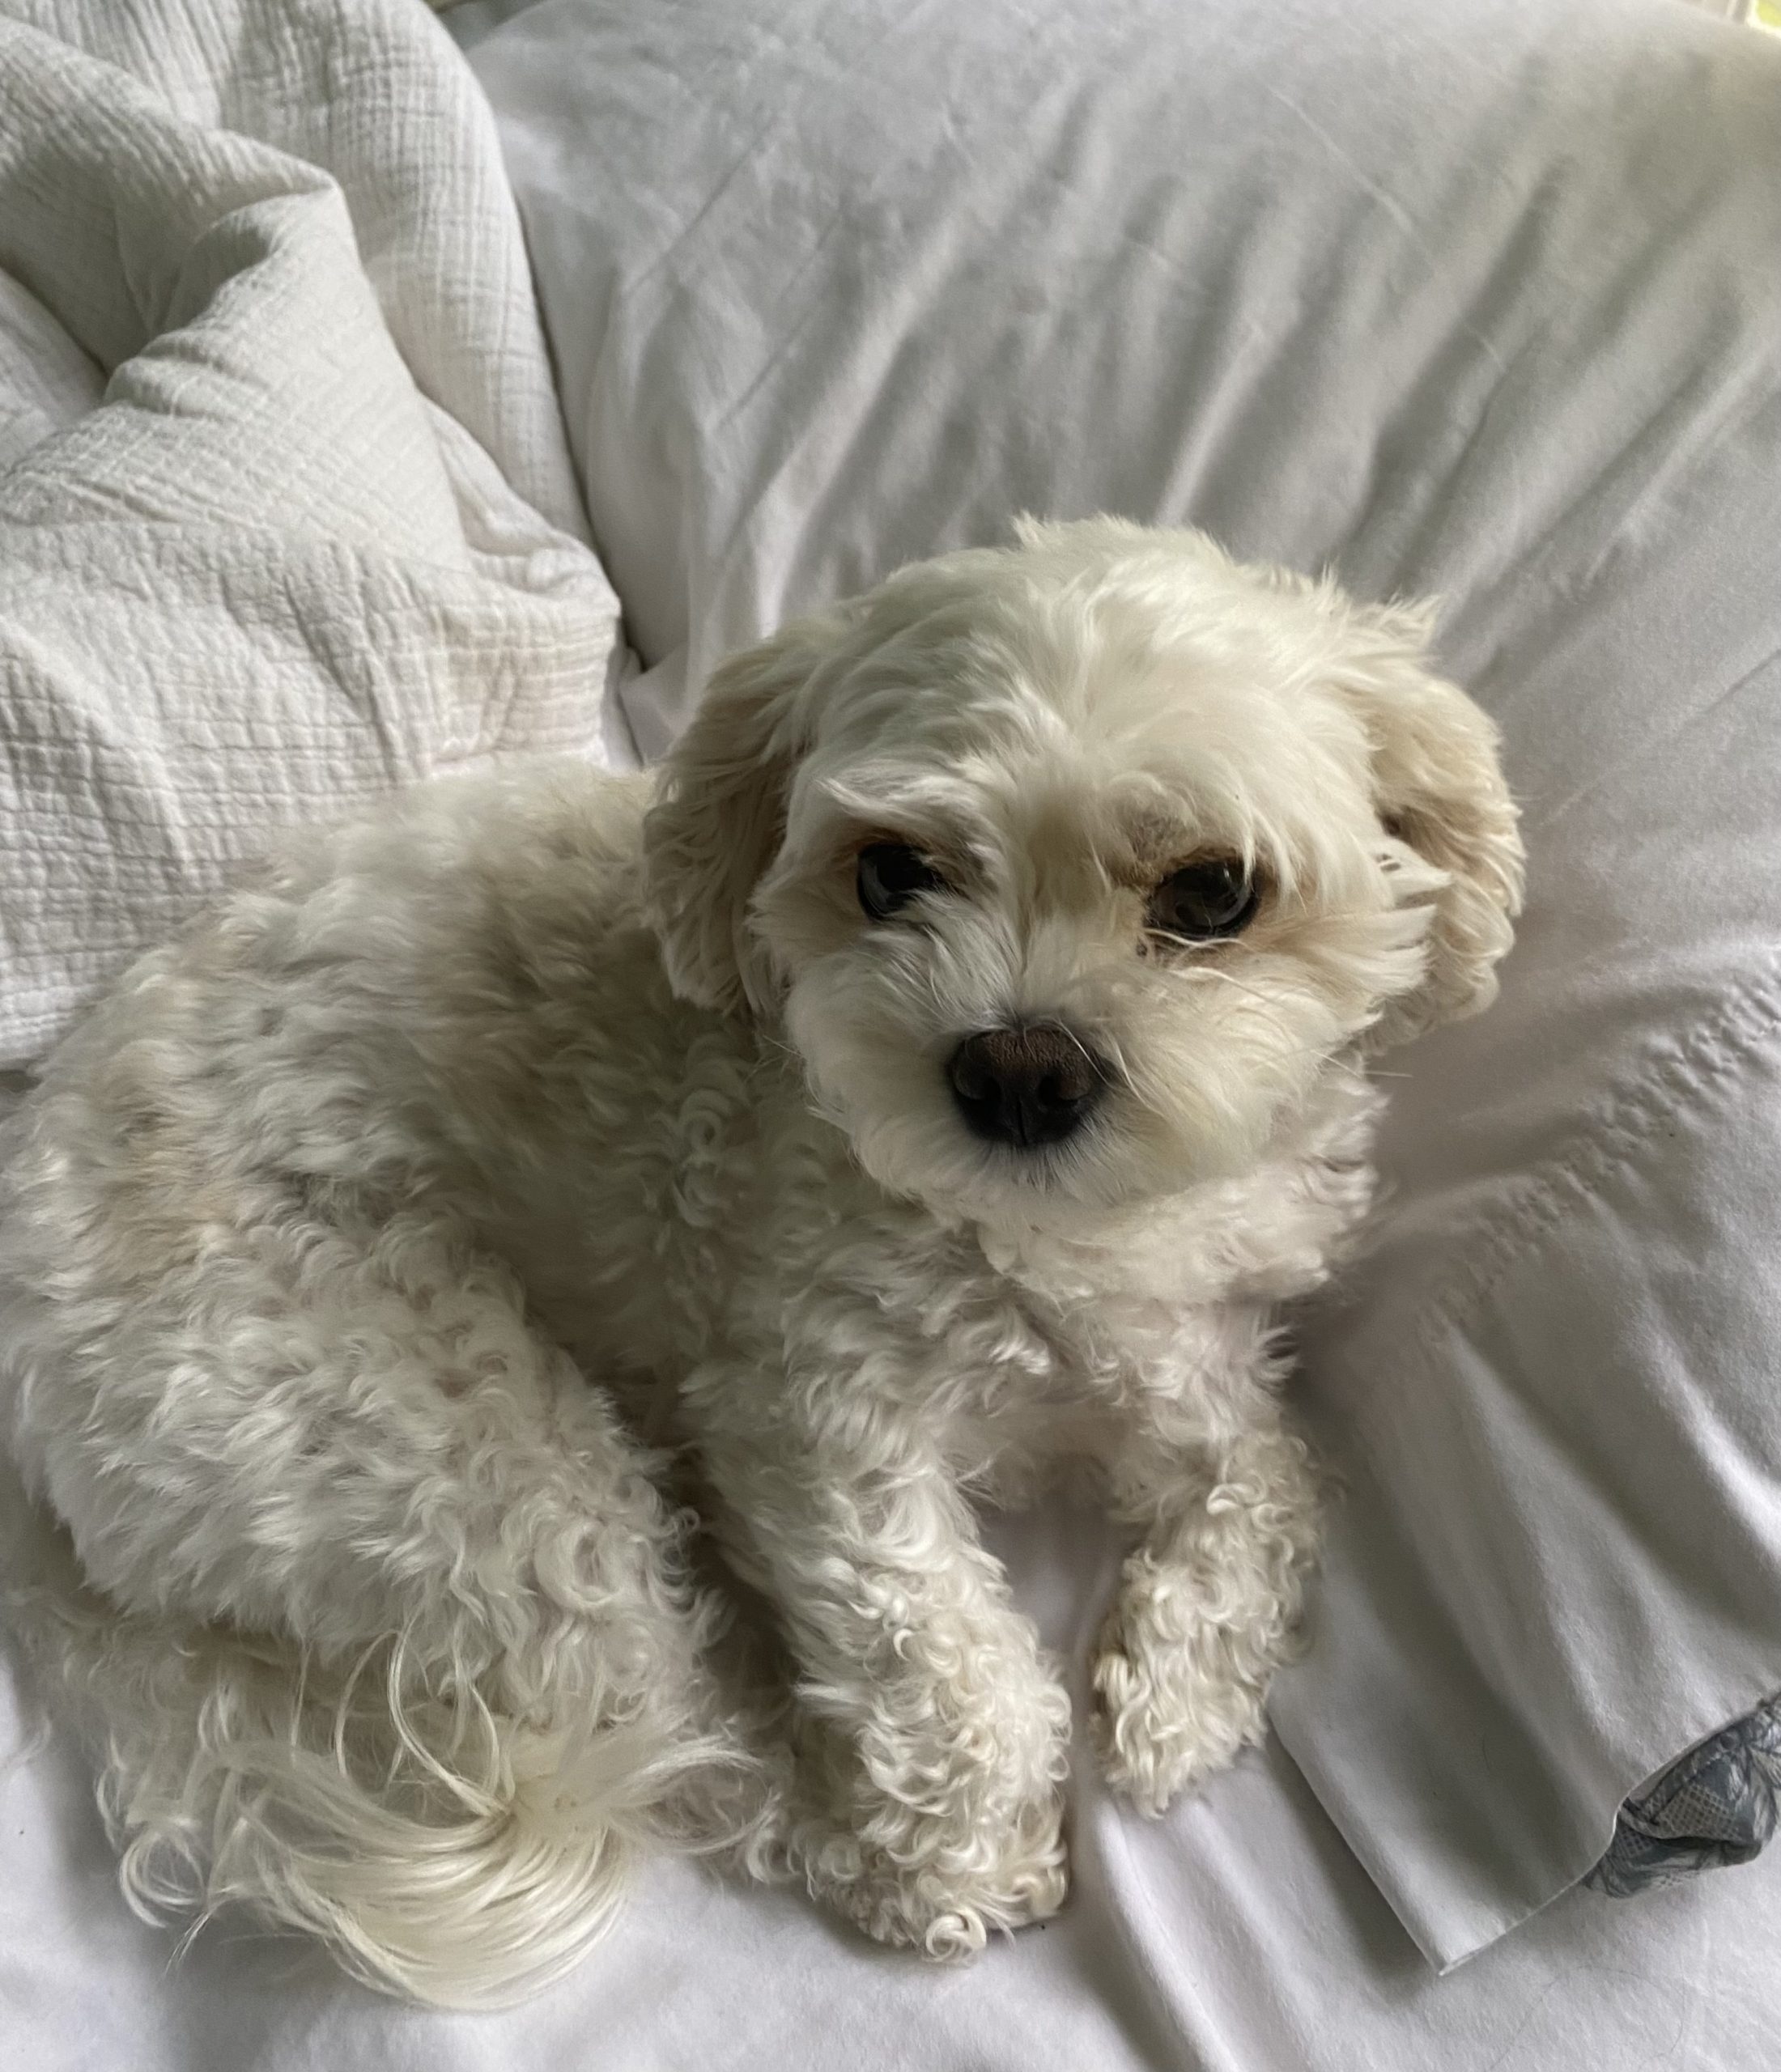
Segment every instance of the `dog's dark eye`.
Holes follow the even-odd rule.
[[[915,849],[899,843],[873,843],[861,851],[858,859],[856,884],[861,906],[873,919],[886,919],[902,910],[918,894],[943,889],[944,881]]]
[[[1239,934],[1252,919],[1259,904],[1260,894],[1238,859],[1216,858],[1191,864],[1177,871],[1156,887],[1150,902],[1146,923],[1150,929],[1188,940],[1212,940]]]

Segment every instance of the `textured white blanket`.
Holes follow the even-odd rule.
[[[514,212],[488,114],[450,43],[415,0],[0,0],[0,1068],[45,1048],[83,998],[177,923],[279,824],[332,814],[397,781],[502,752],[625,749],[603,735],[604,691],[622,664],[616,601],[586,540]]]

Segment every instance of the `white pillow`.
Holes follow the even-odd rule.
[[[1372,1256],[1305,1335],[1305,1395],[1350,1488],[1334,1526],[1310,1662],[1280,1686],[1275,1724],[1317,1793],[1432,1961],[1457,1962],[1589,1870],[1626,1791],[1781,1682],[1781,49],[1662,0],[1000,0],[909,11],[898,0],[546,0],[465,24],[518,188],[596,535],[648,673],[622,692],[640,749],[659,751],[720,652],[912,557],[1003,536],[1019,509],[1201,524],[1242,554],[1337,570],[1359,592],[1444,595],[1443,661],[1500,720],[1528,822],[1532,900],[1495,1010],[1406,1051],[1383,1158],[1396,1185]]]

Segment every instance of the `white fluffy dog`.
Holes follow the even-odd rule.
[[[304,839],[179,943],[143,960],[53,1061],[14,1131],[0,1191],[1,1350],[11,1446],[72,1544],[26,1624],[94,1732],[133,1900],[155,1910],[237,1899],[321,1933],[363,1976],[443,2002],[509,1995],[569,1963],[604,1917],[632,1843],[723,1849],[758,1872],[787,1862],[873,1937],[949,1955],[1060,1904],[1065,1692],[975,1533],[971,1499],[1019,1497],[1058,1458],[1091,1462],[1136,1539],[1092,1669],[1106,1776],[1150,1812],[1258,1735],[1269,1676],[1288,1650],[1316,1526],[1306,1454],[1282,1424],[1273,1305],[1315,1287],[1367,1203],[1375,1111],[1362,1051],[1487,1002],[1520,894],[1520,852],[1488,721],[1425,664],[1426,619],[1231,561],[1202,537],[1095,520],[916,567],[729,663],[658,783],[562,765],[420,789],[365,823]],[[730,1573],[769,1607],[788,1697],[778,1726],[724,1665],[725,1611],[669,1488],[695,1498]]]

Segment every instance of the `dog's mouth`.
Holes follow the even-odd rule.
[[[969,1131],[982,1142],[1026,1153],[1046,1149],[1066,1143],[1080,1131],[1102,1101],[1114,1074],[1109,1063],[1063,1025],[1049,1021],[1010,1025],[976,1031],[961,1039],[944,1069],[954,1104]]]

